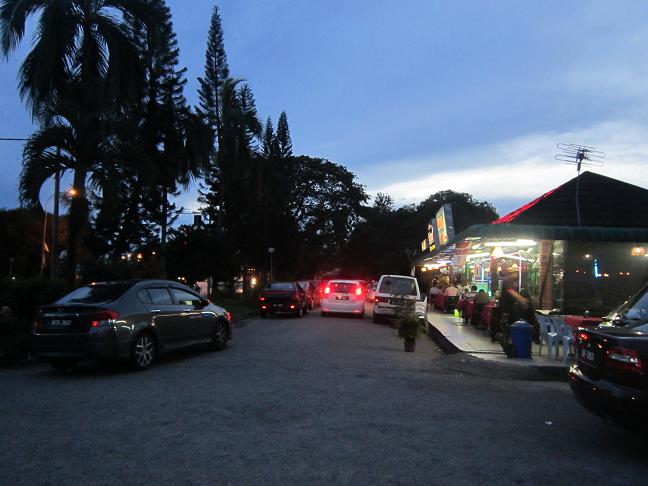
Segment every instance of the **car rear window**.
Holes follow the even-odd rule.
[[[134,285],[131,283],[109,283],[107,284],[96,284],[80,287],[57,301],[58,304],[96,304],[112,302],[119,298]]]
[[[294,284],[292,283],[283,283],[280,282],[276,283],[272,283],[269,288],[269,290],[276,291],[294,291],[295,289]]]
[[[355,293],[356,288],[360,285],[358,283],[342,282],[330,282],[329,285],[331,292],[336,293],[349,293],[347,294]]]
[[[414,279],[398,277],[387,277],[382,280],[378,292],[381,293],[396,295],[417,295],[416,283]]]

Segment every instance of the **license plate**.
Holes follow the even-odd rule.
[[[390,304],[399,306],[404,305],[404,300],[400,299],[391,299],[390,302]]]
[[[73,322],[69,319],[53,319],[50,321],[50,325],[53,326],[61,327],[70,326]]]
[[[593,351],[586,350],[582,350],[581,353],[581,358],[582,358],[587,361],[594,362],[595,360],[595,355]]]
[[[273,304],[273,308],[277,309],[278,308],[282,308],[285,306],[282,304]]]
[[[349,300],[349,297],[347,296],[336,296],[336,300]]]

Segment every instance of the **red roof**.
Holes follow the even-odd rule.
[[[496,224],[509,223],[516,219],[519,216],[552,194],[556,191],[563,186],[558,186],[535,199],[531,201],[502,217],[501,217],[490,224]]]

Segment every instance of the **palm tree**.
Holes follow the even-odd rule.
[[[85,195],[86,176],[99,159],[97,137],[103,130],[89,131],[84,124],[90,118],[94,129],[101,125],[103,114],[118,101],[124,100],[133,89],[132,80],[141,78],[136,73],[139,68],[137,51],[124,18],[135,18],[152,30],[162,18],[159,5],[148,0],[0,0],[0,50],[6,59],[24,37],[27,18],[39,14],[32,49],[22,63],[19,74],[19,92],[30,108],[34,117],[43,120],[52,119],[42,114],[56,107],[68,106],[60,118],[36,133],[25,149],[25,165],[21,179],[23,200],[32,198],[36,187],[44,182],[43,175],[52,173],[53,166],[61,166],[74,170],[74,185],[79,194],[71,203],[68,269],[70,275],[76,264],[76,252],[83,227],[87,224],[88,204]],[[54,161],[52,149],[57,145],[68,155],[59,161]],[[55,143],[53,136],[62,137]]]

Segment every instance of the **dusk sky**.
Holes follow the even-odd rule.
[[[270,115],[275,123],[280,111],[287,111],[295,153],[325,158],[351,169],[370,194],[387,192],[400,204],[419,201],[444,188],[472,193],[476,198],[491,201],[502,214],[576,175],[575,168],[554,160],[556,142],[592,145],[608,154],[605,165],[596,172],[648,188],[648,28],[648,3],[644,1],[429,1],[367,1],[223,0],[216,3],[220,9],[231,75],[246,79],[254,92],[261,121]],[[197,104],[197,77],[203,74],[204,53],[213,0],[169,0],[181,53],[181,63],[188,68],[186,95],[191,104]],[[35,130],[17,92],[16,72],[30,46],[31,32],[7,61],[0,62],[0,137],[27,137]],[[22,143],[0,141],[0,207],[16,207]],[[190,191],[180,199],[189,210],[197,207],[195,191]],[[44,188],[43,201],[51,190]]]

